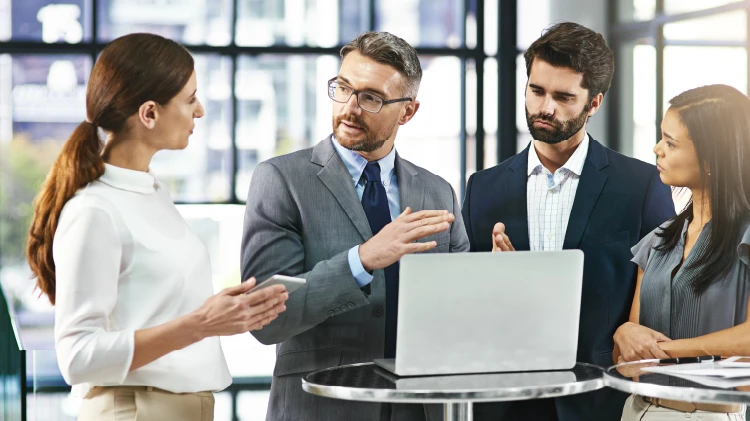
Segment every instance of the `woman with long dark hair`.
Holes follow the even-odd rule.
[[[281,285],[246,294],[255,283],[253,279],[213,296],[208,252],[177,211],[165,187],[148,169],[155,152],[186,148],[195,120],[205,113],[196,96],[196,78],[193,58],[185,48],[170,40],[151,34],[130,34],[114,40],[104,48],[91,73],[86,95],[87,120],[79,125],[62,148],[35,203],[35,210],[28,240],[27,257],[40,289],[55,306],[55,338],[58,363],[65,380],[85,396],[78,420],[213,420],[214,392],[224,389],[232,382],[217,336],[236,334],[262,328],[282,312],[288,295]],[[100,128],[108,135],[103,144],[97,135]]]
[[[654,147],[661,179],[665,184],[690,190],[693,198],[681,213],[647,236],[633,248],[634,262],[640,267],[629,321],[621,326],[614,335],[615,346],[614,357],[619,362],[655,358],[713,355],[750,355],[750,322],[748,318],[748,301],[750,287],[750,98],[731,87],[722,85],[710,85],[686,91],[672,99],[662,122],[662,140]],[[744,405],[706,404],[631,396],[624,407],[623,420],[664,420],[676,412],[700,412],[702,420],[744,420]]]

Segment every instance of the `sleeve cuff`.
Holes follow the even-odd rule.
[[[361,288],[371,283],[374,277],[366,271],[363,266],[359,257],[359,244],[348,251],[348,261],[351,272],[358,286]]]

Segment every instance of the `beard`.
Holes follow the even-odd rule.
[[[369,153],[380,149],[385,143],[394,133],[398,125],[397,123],[392,126],[383,129],[379,131],[372,131],[361,119],[353,115],[347,116],[333,117],[333,132],[336,139],[343,147],[352,151]],[[340,128],[343,120],[353,123],[363,130],[364,138],[355,140],[343,134]]]
[[[526,118],[528,127],[533,139],[541,141],[550,144],[557,144],[570,138],[582,129],[588,118],[589,105],[586,105],[581,113],[577,116],[569,120],[559,121],[548,115],[539,113],[532,115],[529,114],[528,108],[525,108]],[[540,120],[553,126],[552,129],[535,127],[533,122]]]

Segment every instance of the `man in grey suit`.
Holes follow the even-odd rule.
[[[244,279],[252,275],[261,280],[278,273],[306,278],[307,284],[290,295],[285,312],[263,329],[251,333],[263,344],[278,344],[267,420],[425,420],[427,409],[421,405],[384,405],[321,398],[303,392],[300,377],[314,370],[394,356],[398,283],[398,261],[405,253],[468,251],[469,245],[458,204],[453,188],[443,179],[399,157],[393,145],[399,126],[407,123],[420,108],[416,97],[422,73],[416,51],[403,40],[383,31],[362,34],[342,49],[339,74],[328,82],[328,93],[333,102],[333,134],[311,148],[265,161],[255,168],[247,200],[240,262]]]

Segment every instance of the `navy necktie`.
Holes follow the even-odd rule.
[[[362,199],[362,204],[374,237],[385,225],[391,222],[391,218],[387,195],[380,176],[380,167],[378,163],[372,162],[366,165],[363,175],[366,181]],[[384,354],[387,359],[395,357],[397,323],[399,266],[397,262],[384,269],[386,286],[385,339]]]

